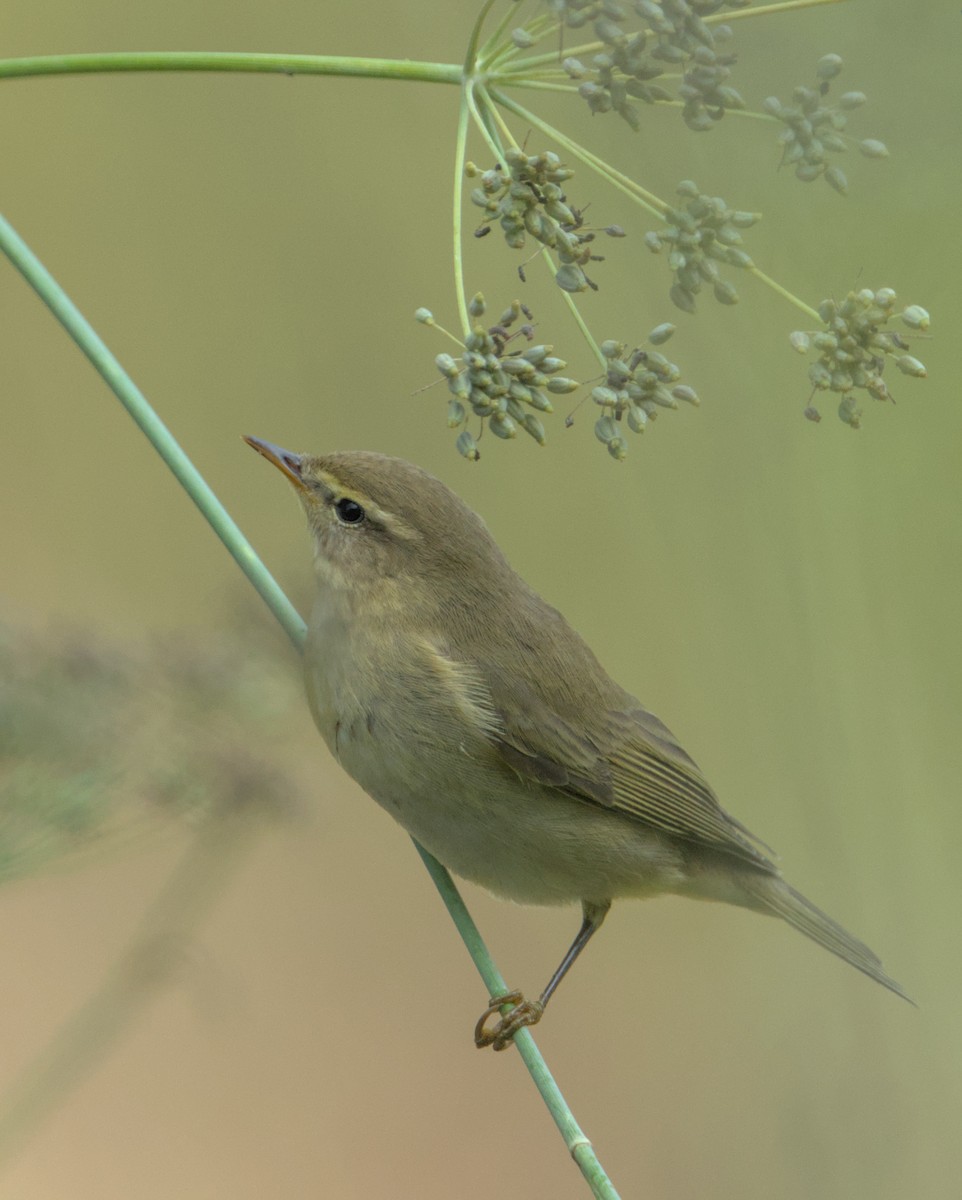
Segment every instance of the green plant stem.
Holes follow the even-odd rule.
[[[721,23],[727,24],[735,20],[782,13],[830,4],[840,3],[844,0],[782,0],[784,2],[716,13],[704,18],[706,24]]]
[[[125,956],[118,973],[107,980],[98,994],[68,1023],[47,1054],[43,1054],[14,1098],[15,1108],[7,1113],[9,1140],[20,1142],[57,1099],[59,1088],[77,1082],[99,1054],[132,1021],[142,1003],[140,990],[131,991],[134,968],[139,965],[150,929],[175,927],[177,914],[189,910],[195,919],[226,876],[196,869],[193,863],[207,854],[206,843],[199,843],[166,887],[145,922],[132,950],[135,957]],[[122,367],[57,282],[7,221],[0,215],[0,247],[39,295],[140,427],[263,598],[298,650],[304,645],[304,623],[211,490]],[[528,1030],[517,1036],[520,1053],[583,1175],[599,1200],[618,1200],[617,1194],[551,1075]],[[415,843],[489,990],[506,989],[446,869]],[[187,894],[180,900],[178,888],[187,888]],[[225,856],[221,862],[234,862],[233,856]]]
[[[523,1029],[515,1037],[514,1042],[571,1154],[592,1190],[593,1195],[602,1200],[618,1200],[618,1194],[598,1159],[590,1142],[574,1118],[536,1045],[529,1029]],[[491,959],[480,933],[446,869],[415,842],[417,848],[491,997],[503,995],[510,990]]]
[[[463,75],[462,67],[458,64],[343,56],[188,51],[184,52],[129,52],[28,57],[0,60],[0,79],[45,75],[129,72],[225,72],[354,76],[398,80],[409,80],[460,85]]]
[[[456,139],[452,225],[453,229],[453,259],[455,279],[456,300],[462,330],[465,340],[471,331],[465,285],[462,246],[464,171],[466,154],[467,130],[471,118],[470,93],[471,82],[465,82],[461,91]]]
[[[746,268],[749,273],[804,313],[820,327],[823,323],[817,311],[813,308],[758,268],[754,265]]]

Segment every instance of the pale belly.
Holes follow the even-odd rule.
[[[426,738],[423,723],[410,719],[418,707],[412,697],[399,695],[360,704],[329,662],[323,676],[307,671],[308,692],[318,729],[344,769],[423,846],[453,872],[515,902],[557,904],[583,900],[603,901],[619,896],[642,896],[683,889],[687,876],[684,859],[677,847],[649,827],[594,804],[521,779],[483,738],[461,723],[434,712],[430,723],[435,736]],[[395,716],[389,727],[383,713],[387,708]]]

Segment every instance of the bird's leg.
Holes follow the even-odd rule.
[[[477,1023],[475,1030],[475,1044],[479,1048],[490,1046],[496,1051],[506,1049],[520,1029],[538,1023],[543,1015],[546,1004],[574,962],[593,935],[601,926],[610,907],[611,901],[596,903],[584,901],[583,906],[583,920],[578,933],[538,1000],[528,1001],[520,991],[512,991],[490,999],[488,1006]],[[489,1019],[507,1005],[514,1006],[490,1028],[486,1028]]]

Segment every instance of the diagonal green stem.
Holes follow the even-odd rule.
[[[263,598],[298,649],[303,647],[304,623],[207,484],[122,367],[54,278],[10,225],[0,215],[0,248],[44,301],[140,427]],[[98,1050],[106,1048],[129,1023],[133,1013],[120,998],[109,980],[103,991],[106,1007],[96,997],[64,1031],[64,1037],[38,1065],[38,1091],[28,1091],[37,1108],[29,1108],[24,1119],[12,1118],[18,1140],[28,1136],[33,1120],[51,1107],[50,1079],[67,1086],[80,1080],[93,1060],[79,1049],[74,1031],[95,1028]],[[571,1153],[598,1200],[619,1200],[588,1139],[581,1131],[528,1030],[518,1034],[518,1048]],[[415,843],[449,912],[490,992],[506,988],[447,870]]]

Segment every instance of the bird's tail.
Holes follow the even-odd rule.
[[[886,974],[878,957],[865,945],[778,876],[759,876],[748,885],[759,910],[781,917],[796,929],[910,1003],[915,1003],[897,982]]]

